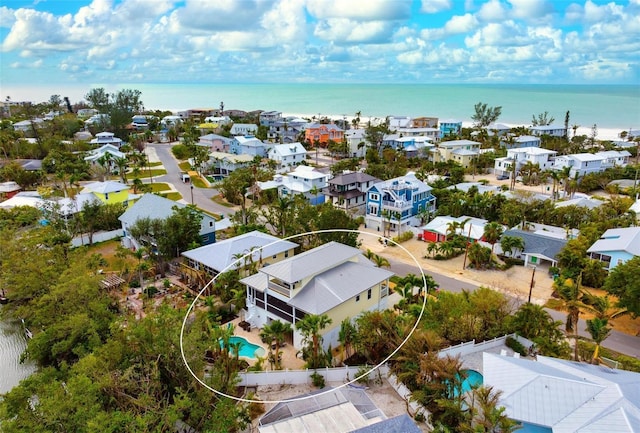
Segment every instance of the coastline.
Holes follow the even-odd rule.
[[[619,135],[622,130],[614,128],[597,126],[597,140],[607,140],[614,141],[621,140]],[[321,115],[334,121],[345,119],[351,124],[355,116],[329,114],[327,115]],[[311,118],[318,115],[316,114],[308,114],[283,112],[283,117],[290,117]],[[591,133],[591,127],[579,126],[576,131],[578,136],[583,135],[589,137]],[[506,125],[512,128],[520,126],[529,127],[532,125],[525,123],[510,123],[502,122],[498,119],[498,123]],[[474,125],[470,119],[462,120],[463,128],[470,128]],[[360,126],[364,127],[370,119],[369,117],[365,118],[361,117]],[[370,120],[375,123],[383,120],[385,118],[374,117]],[[571,127],[569,133],[571,137],[573,132]]]

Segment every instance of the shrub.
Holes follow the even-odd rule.
[[[369,375],[370,369],[367,365],[359,367],[359,368],[356,373],[356,377],[358,377],[357,382],[364,385],[368,385],[370,380]]]
[[[132,288],[138,288],[140,287],[140,283],[139,280],[135,279],[132,279],[129,283],[129,287]]]
[[[507,337],[506,342],[505,341],[506,346],[523,356],[527,356],[528,352],[526,348],[518,341],[512,337]]]
[[[392,238],[393,241],[399,244],[403,242],[407,241],[413,238],[414,235],[412,231],[405,231],[405,232],[401,234],[398,236]],[[390,244],[393,245],[395,244]]]
[[[189,152],[186,146],[182,144],[177,144],[172,147],[172,152],[176,158],[176,159],[183,160],[188,158],[189,156]]]
[[[310,375],[313,385],[318,388],[324,388],[325,386],[325,381],[324,376],[323,376],[317,372],[314,371],[314,373]]]

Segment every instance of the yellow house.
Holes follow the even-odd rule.
[[[294,255],[294,249],[299,246],[293,242],[281,240],[274,236],[258,231],[254,231],[183,252],[182,272],[190,286],[198,289],[198,291],[214,277],[220,273],[232,269],[239,269],[241,275],[245,273],[244,269],[258,268],[274,264]]]
[[[91,193],[103,203],[107,204],[124,203],[127,207],[136,197],[130,197],[129,192],[129,186],[115,181],[107,181],[103,182],[93,182],[86,185],[80,193]]]
[[[434,162],[439,162],[454,161],[466,168],[472,165],[472,162],[478,157],[480,149],[481,143],[469,140],[454,140],[450,141],[440,142],[434,152]]]
[[[332,322],[323,331],[323,348],[339,345],[338,338],[341,322],[346,318],[354,319],[360,314],[366,311],[387,309],[389,279],[394,273],[374,266],[359,249],[335,242],[331,242],[280,262],[260,269],[257,273],[241,280],[247,287],[247,314],[245,318],[252,325],[260,328],[274,320],[279,320],[293,324],[293,346],[302,347],[303,336],[295,329],[295,323],[309,314],[328,315]]]

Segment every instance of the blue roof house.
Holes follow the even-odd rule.
[[[385,228],[385,224],[389,224],[391,230],[401,231],[403,227],[412,226],[417,227],[421,225],[421,214],[425,211],[434,212],[436,199],[430,186],[416,178],[415,173],[411,172],[404,176],[376,183],[367,190],[365,222],[367,228],[374,228],[380,231]]]
[[[587,251],[590,258],[601,261],[605,269],[610,270],[636,256],[640,256],[640,227],[629,227],[627,228],[620,228],[608,229]]]
[[[442,119],[439,124],[439,128],[441,132],[441,136],[444,137],[448,135],[457,135],[461,134],[462,128],[462,121],[455,119]]]

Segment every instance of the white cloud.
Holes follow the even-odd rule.
[[[422,13],[426,13],[430,14],[439,12],[451,9],[452,5],[452,0],[422,0],[421,11]]]
[[[527,21],[537,21],[546,18],[549,14],[553,12],[553,7],[547,0],[509,0],[509,2],[512,6],[512,16]]]
[[[504,20],[507,16],[507,12],[506,7],[502,4],[500,0],[491,0],[488,2],[483,4],[480,10],[477,14],[478,18],[483,21],[490,22],[495,22]]]
[[[607,21],[616,20],[622,17],[624,14],[622,6],[611,3],[605,5],[599,6],[595,4],[590,0],[587,0],[584,7],[584,17],[585,21],[590,22]]]
[[[0,6],[0,27],[10,28],[13,24],[15,22],[15,18],[14,11],[4,6]]]
[[[358,22],[343,18],[332,18],[318,23],[314,31],[314,35],[322,39],[336,43],[377,43],[389,41],[391,37],[393,28],[390,23],[382,21],[376,21]]]
[[[365,21],[385,21],[403,19],[409,18],[411,13],[411,0],[397,0],[393,1],[381,0],[307,0],[307,8],[310,14],[319,19],[342,18]]]
[[[479,23],[475,16],[471,14],[466,14],[462,16],[454,16],[445,24],[444,29],[447,34],[451,34],[466,33],[475,29],[479,24]]]
[[[591,61],[572,69],[574,73],[590,81],[605,81],[618,80],[630,77],[633,75],[633,70],[629,64],[625,62],[615,62],[598,59],[598,60]]]

